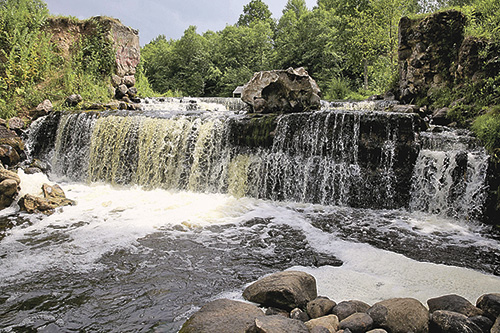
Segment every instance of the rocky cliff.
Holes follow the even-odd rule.
[[[465,37],[464,32],[467,21],[465,15],[458,11],[450,10],[441,12],[419,19],[402,18],[399,25],[399,68],[400,78],[398,90],[400,100],[406,103],[412,103],[432,100],[432,96],[444,88],[450,88],[476,82],[499,73],[500,67],[498,59],[498,45],[476,37]]]
[[[136,91],[134,91],[136,68],[140,60],[140,48],[138,31],[124,25],[117,19],[102,16],[98,16],[85,20],[80,20],[64,17],[53,17],[48,19],[46,29],[47,32],[52,35],[52,41],[59,50],[61,55],[67,60],[81,44],[82,40],[97,33],[100,29],[104,30],[107,39],[110,41],[115,52],[115,63],[114,74],[111,81],[117,93],[117,98],[130,97],[135,97]]]

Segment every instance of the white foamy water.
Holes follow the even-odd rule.
[[[28,278],[34,274],[54,269],[70,272],[86,272],[105,269],[100,258],[123,248],[132,253],[147,251],[138,240],[175,226],[179,233],[192,233],[200,244],[209,243],[213,233],[202,232],[205,227],[217,225],[230,225],[221,239],[227,238],[227,243],[238,244],[242,233],[251,231],[252,227],[244,227],[239,224],[254,218],[270,219],[272,224],[290,227],[304,234],[309,245],[317,252],[330,254],[345,262],[341,267],[324,266],[317,268],[299,266],[290,268],[306,271],[317,278],[319,294],[327,296],[336,301],[357,299],[370,303],[393,297],[414,297],[425,303],[428,298],[451,293],[459,294],[474,302],[481,294],[500,291],[500,278],[495,276],[464,268],[421,262],[362,243],[342,239],[334,232],[325,232],[311,225],[309,217],[339,211],[349,214],[354,210],[347,208],[327,207],[295,203],[284,203],[245,198],[236,198],[228,195],[156,190],[147,191],[137,187],[116,187],[100,184],[87,185],[74,183],[62,183],[67,197],[78,201],[76,206],[62,208],[49,217],[36,215],[29,217],[30,222],[12,229],[0,243],[0,285],[6,285],[15,280]],[[456,242],[477,242],[486,247],[498,248],[498,242],[479,235],[474,228],[465,224],[427,215],[412,215],[395,211],[392,226],[418,230],[423,235],[454,229]],[[262,248],[260,253],[264,257],[274,255],[275,248]],[[34,182],[38,176],[23,175],[24,180],[32,178]],[[240,294],[229,289],[230,296]],[[264,239],[270,236],[264,232],[260,237]]]

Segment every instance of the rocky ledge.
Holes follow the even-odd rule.
[[[307,273],[296,271],[285,271],[265,277],[247,287],[242,295],[245,299],[258,305],[233,300],[221,299],[208,303],[188,319],[181,328],[180,333],[202,332],[237,333],[325,333],[332,332],[355,333],[429,333],[500,333],[500,293],[487,294],[480,297],[474,305],[459,295],[447,295],[427,300],[427,307],[414,298],[397,298],[385,300],[372,305],[356,300],[350,300],[337,303],[325,297],[318,297],[315,278]]]

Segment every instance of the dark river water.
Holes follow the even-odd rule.
[[[136,187],[115,187],[99,184],[61,183],[68,197],[77,200],[78,206],[64,208],[51,216],[28,216],[3,210],[2,223],[15,224],[0,241],[0,332],[176,332],[190,315],[208,301],[222,297],[240,299],[243,287],[266,274],[291,268],[309,272],[317,278],[319,293],[338,302],[349,299],[358,299],[372,304],[382,299],[405,296],[414,297],[424,302],[429,298],[451,293],[461,294],[473,302],[484,293],[500,291],[499,263],[499,237],[491,228],[469,222],[400,210],[374,210],[239,198],[227,195],[157,190],[146,191]],[[37,184],[39,176],[23,176],[26,182]]]

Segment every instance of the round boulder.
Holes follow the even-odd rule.
[[[476,302],[476,306],[484,311],[484,315],[494,321],[500,316],[500,293],[494,293],[490,294],[486,294],[481,296]]]
[[[366,313],[371,306],[361,301],[355,300],[350,300],[348,301],[344,301],[339,303],[332,309],[332,313],[336,315],[339,319],[341,321],[346,318],[355,313]]]
[[[336,315],[329,315],[309,320],[305,324],[309,329],[311,331],[316,327],[322,327],[326,328],[329,332],[337,332],[339,328],[339,321]]]
[[[346,330],[344,329],[348,329],[354,333],[363,333],[369,330],[373,327],[373,320],[368,314],[364,313],[354,313],[340,322],[340,328]]]
[[[325,316],[331,313],[332,309],[336,306],[336,303],[326,297],[319,297],[309,302],[306,307],[308,315],[312,318],[316,318],[320,317]]]
[[[386,300],[377,303],[370,308],[367,312],[374,321],[374,327],[382,328],[392,333],[405,333],[409,332],[418,333],[427,333],[429,330],[429,313],[425,306],[417,300],[412,298],[396,298],[392,299]]]
[[[225,333],[245,333],[254,326],[256,318],[264,315],[261,309],[253,305],[242,302],[225,299],[219,299],[205,305],[197,312],[192,315],[183,325],[179,333],[210,333],[214,332]]]
[[[429,312],[432,313],[437,310],[445,310],[460,313],[468,317],[482,315],[483,311],[475,306],[466,299],[458,295],[446,295],[440,297],[429,299],[427,302],[429,308]]]
[[[473,333],[481,333],[483,332],[475,323],[468,319],[468,317],[462,314],[455,312],[443,310],[435,310],[431,315],[430,324],[430,328],[432,332],[441,333],[460,333],[464,332]]]
[[[312,275],[299,271],[286,271],[272,274],[261,279],[248,286],[244,291],[243,296],[246,300],[260,304],[266,307],[274,307],[284,309],[290,311],[295,308],[305,308],[308,302],[316,298],[317,294],[316,280]]]

